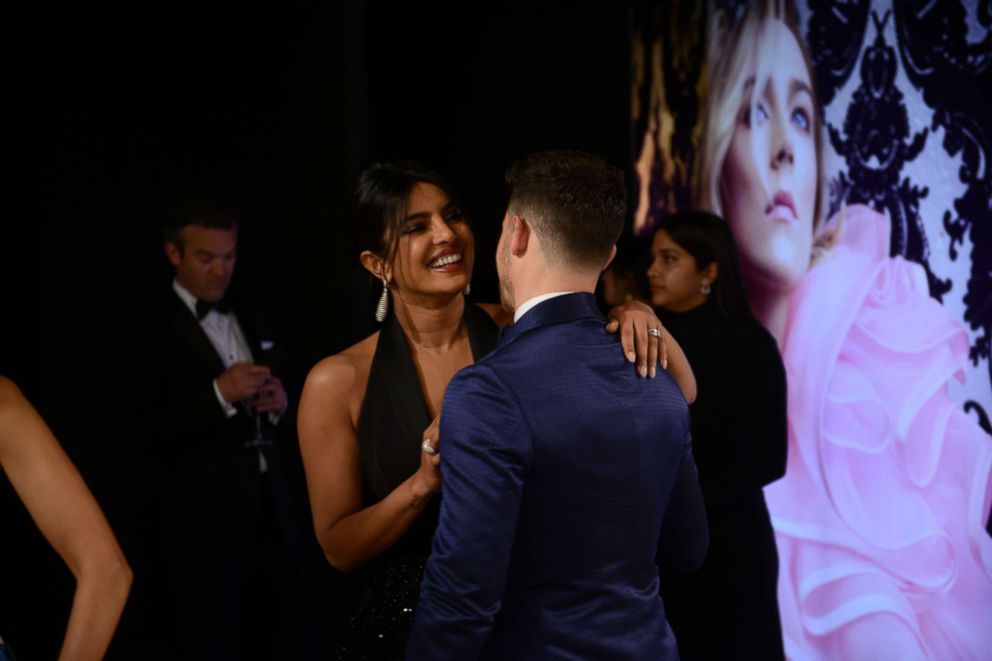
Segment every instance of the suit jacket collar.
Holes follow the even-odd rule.
[[[500,347],[529,331],[544,326],[570,322],[581,318],[596,317],[602,317],[593,294],[584,292],[579,292],[555,297],[540,303],[529,311],[516,323],[505,328],[502,333],[500,341]]]
[[[176,293],[172,291],[171,300],[171,323],[178,333],[190,346],[196,355],[209,366],[215,374],[221,374],[225,368],[222,360],[194,315]],[[246,322],[249,316],[244,314],[242,308],[235,303],[233,313],[237,315],[237,319],[252,352],[256,357],[259,350],[259,338],[255,328],[252,324]]]
[[[250,306],[247,308],[236,299],[232,301],[232,313],[235,317],[243,333],[245,339],[254,358],[255,362],[262,364],[269,364],[262,360],[261,349],[261,342],[263,338],[260,334],[260,328],[256,325],[257,317],[249,312],[255,308]]]

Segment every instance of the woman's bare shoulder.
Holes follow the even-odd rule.
[[[379,334],[376,332],[357,343],[338,353],[327,357],[318,362],[311,370],[306,380],[305,389],[337,397],[357,393],[360,397],[367,381]]]

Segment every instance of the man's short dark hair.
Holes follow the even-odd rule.
[[[184,248],[182,231],[186,226],[194,225],[210,229],[229,230],[236,230],[240,222],[240,216],[231,204],[219,198],[202,196],[187,196],[180,200],[166,218],[163,227],[163,237],[166,242],[171,242],[177,246],[181,255]]]
[[[525,219],[533,228],[550,263],[562,263],[579,267],[603,267],[623,229],[626,211],[626,193],[623,173],[593,154],[577,151],[547,151],[533,154],[514,164],[505,174],[509,194],[508,211]]]

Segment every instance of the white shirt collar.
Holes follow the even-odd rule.
[[[173,279],[173,289],[180,299],[196,318],[196,306],[197,298],[193,295],[180,284],[177,279]]]
[[[516,308],[514,316],[514,323],[516,323],[521,317],[538,304],[550,299],[556,297],[568,294],[575,293],[571,291],[563,291],[559,292],[552,292],[539,295],[529,299]]]

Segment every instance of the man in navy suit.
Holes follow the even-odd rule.
[[[617,355],[616,337],[607,333],[593,294],[599,275],[613,257],[626,214],[623,175],[594,156],[578,152],[548,152],[530,156],[506,173],[510,196],[497,255],[502,302],[516,316],[495,350],[480,362],[459,372],[447,386],[437,447],[425,440],[424,452],[440,454],[443,482],[440,520],[425,573],[408,651],[410,659],[676,659],[679,653],[659,595],[659,565],[691,569],[701,563],[708,541],[705,515],[691,452],[687,403],[667,372],[654,379],[639,379]]]

